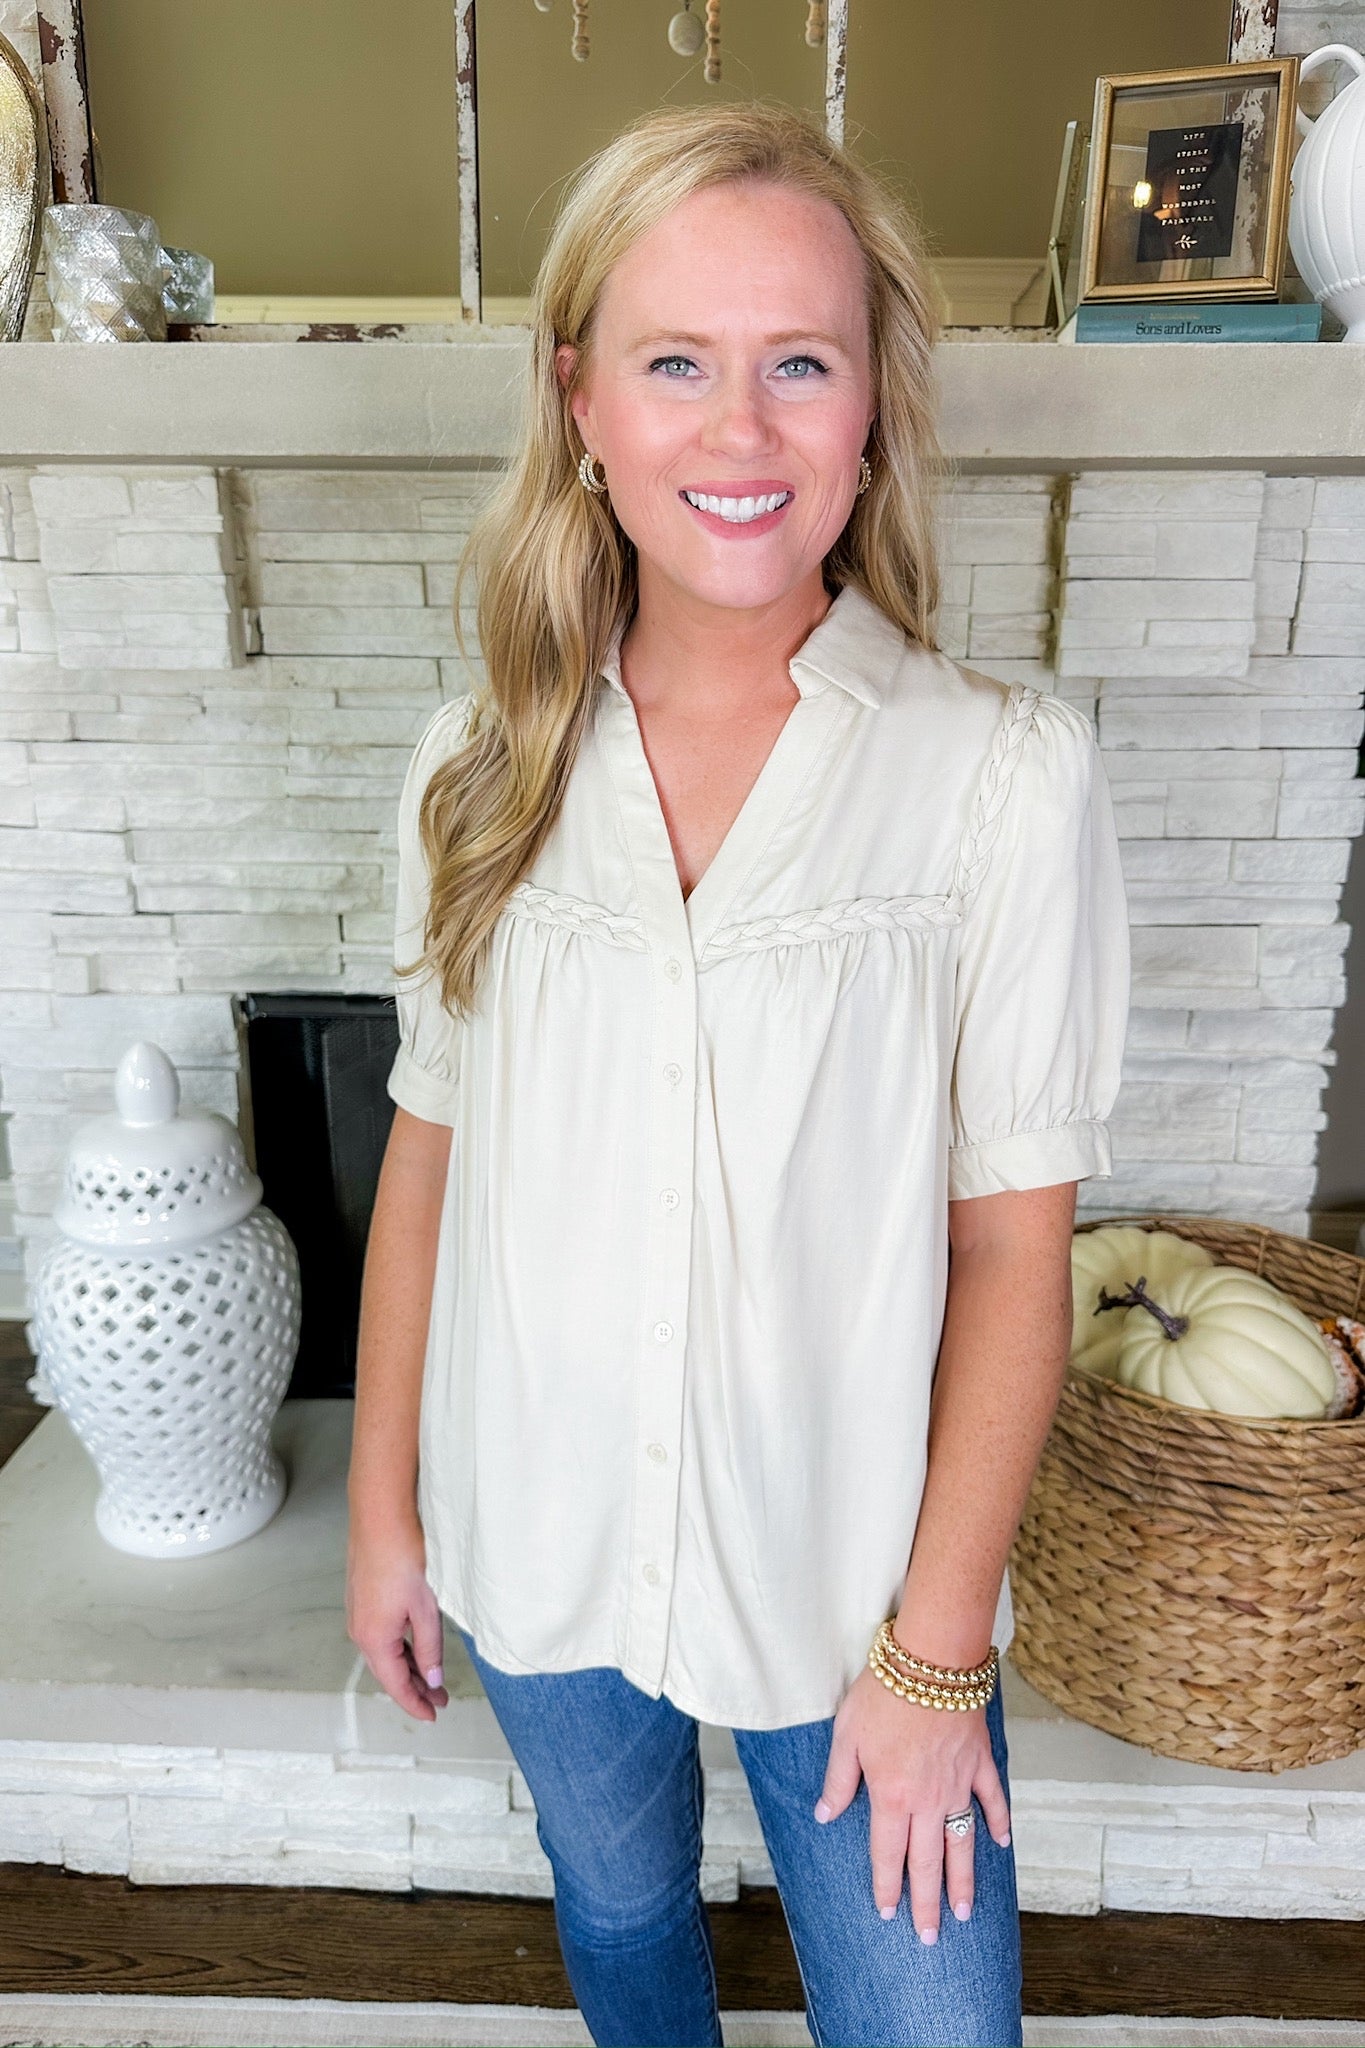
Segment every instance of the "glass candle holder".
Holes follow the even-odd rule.
[[[176,324],[211,323],[214,318],[214,271],[212,261],[200,252],[173,246],[163,246],[161,253],[168,274],[163,294],[167,322]]]
[[[156,223],[149,215],[101,204],[56,204],[45,207],[42,238],[55,341],[131,341],[166,340],[166,317],[163,295],[167,275]]]

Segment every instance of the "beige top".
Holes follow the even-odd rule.
[[[614,1665],[644,1691],[712,1724],[766,1729],[831,1716],[903,1586],[923,1488],[929,1399],[946,1298],[948,1200],[1110,1174],[1107,1118],[1117,1093],[1129,998],[1129,926],[1109,789],[1089,719],[1033,685],[1001,683],[920,648],[853,586],[844,589],[788,665],[800,696],[714,861],[685,901],[616,643],[599,679],[592,724],[547,844],[499,918],[475,1015],[461,1026],[426,983],[399,986],[401,1040],[388,1091],[410,1113],[454,1127],[421,1402],[419,1502],[432,1590],[493,1664],[512,1673]],[[417,957],[425,886],[416,810],[428,777],[464,735],[463,698],[437,712],[415,750],[401,801],[397,959]],[[992,1636],[1003,1650],[1013,1630],[1006,1578]]]

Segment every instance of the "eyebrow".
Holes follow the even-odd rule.
[[[633,351],[668,342],[676,342],[703,348],[714,345],[714,337],[669,329],[653,331],[635,338],[628,345]],[[848,350],[847,339],[813,328],[776,333],[765,337],[765,346],[777,346],[799,341],[813,341],[841,350]]]

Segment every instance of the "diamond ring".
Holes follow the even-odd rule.
[[[972,1832],[975,1825],[974,1814],[970,1806],[959,1813],[945,1816],[944,1827],[945,1832],[962,1839]]]

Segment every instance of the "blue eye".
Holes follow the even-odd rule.
[[[804,363],[810,365],[823,376],[828,374],[827,366],[812,355],[803,354],[787,358],[781,367],[794,363]],[[681,354],[657,357],[651,361],[649,367],[651,373],[668,364],[691,364],[693,359]],[[786,379],[785,381],[810,381],[806,375]],[[676,378],[669,376],[665,381],[687,381],[687,378]]]

